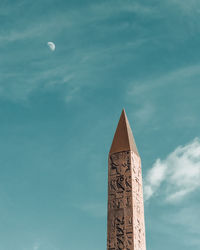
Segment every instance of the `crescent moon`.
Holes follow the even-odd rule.
[[[54,51],[56,47],[54,43],[52,42],[48,42],[47,44],[50,49],[50,50]]]

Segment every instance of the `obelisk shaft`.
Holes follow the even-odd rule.
[[[124,110],[123,109],[113,141],[109,155],[108,172],[108,210],[107,233],[107,250],[146,250],[145,236],[144,211],[141,166],[141,161],[134,140],[131,129]]]

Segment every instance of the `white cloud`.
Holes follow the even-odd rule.
[[[192,192],[196,190],[200,187],[200,140],[197,138],[190,143],[184,146],[179,146],[163,160],[157,159],[153,166],[147,174],[145,181],[144,191],[146,200],[150,199],[154,195],[164,194],[165,200],[168,202],[174,202],[179,201],[187,195]]]
[[[167,167],[166,168],[166,164],[162,164],[160,159],[157,159],[152,168],[153,169],[150,169],[145,180],[144,192],[145,194],[145,200],[148,200],[156,191],[161,184],[161,182],[165,179]]]

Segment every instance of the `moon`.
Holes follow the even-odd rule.
[[[54,51],[56,47],[54,43],[52,42],[48,42],[47,44],[51,51]]]

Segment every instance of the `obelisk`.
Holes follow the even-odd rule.
[[[107,229],[107,250],[146,250],[145,234],[144,213],[143,191],[142,186],[142,182],[141,161],[133,136],[125,111],[123,110],[119,121],[109,153],[108,174],[108,206]]]

